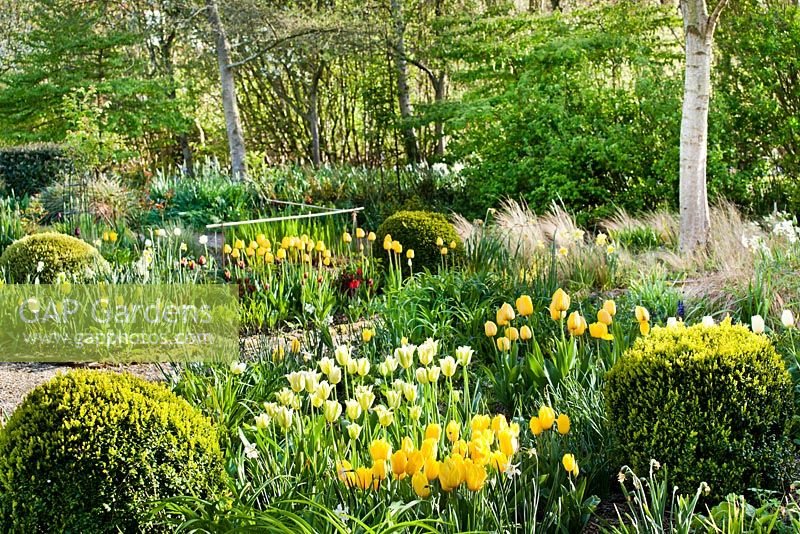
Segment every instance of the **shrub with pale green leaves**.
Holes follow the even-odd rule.
[[[199,498],[214,498],[223,485],[222,457],[216,431],[207,419],[164,387],[127,374],[92,371],[73,371],[58,376],[31,392],[0,431],[0,531],[7,532],[122,532],[156,531],[160,528],[148,515],[154,500],[193,494]]]
[[[87,281],[109,272],[110,266],[95,247],[75,237],[53,232],[45,232],[24,237],[10,245],[0,257],[0,266],[12,282],[18,283],[33,282],[36,278],[41,283],[51,283],[61,275],[67,280]]]
[[[753,333],[744,326],[731,324],[728,319],[719,325],[707,327],[700,324],[689,327],[654,328],[649,336],[641,338],[620,358],[606,377],[606,417],[616,448],[616,463],[630,465],[636,472],[647,472],[652,458],[668,466],[676,485],[684,492],[693,491],[702,481],[710,484],[712,496],[721,497],[730,492],[740,493],[752,487],[776,488],[786,477],[793,453],[788,431],[793,417],[793,386],[784,363],[767,337]]]
[[[376,233],[377,241],[377,247],[381,245],[386,235],[390,234],[393,240],[397,241],[403,246],[404,252],[410,249],[414,249],[413,267],[415,271],[427,269],[435,273],[442,262],[441,248],[447,247],[447,262],[451,264],[464,258],[464,247],[453,226],[443,214],[425,211],[399,211],[388,218],[381,224]],[[401,264],[406,266],[406,260],[402,259]],[[436,244],[440,238],[442,245]]]

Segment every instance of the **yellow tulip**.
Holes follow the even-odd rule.
[[[608,331],[608,326],[601,322],[589,324],[589,329],[591,337],[609,341],[613,340],[613,336]]]
[[[520,329],[520,338],[522,341],[526,341],[532,339],[532,331],[530,327],[526,325],[523,325]]]
[[[340,460],[336,466],[338,479],[343,482],[347,487],[351,487],[355,484],[356,475],[350,462],[346,460]]]
[[[371,231],[368,235],[367,237],[368,241],[370,241],[371,242],[376,240],[376,235],[375,233]]]
[[[453,443],[458,440],[460,433],[460,428],[459,424],[455,421],[451,420],[446,426],[445,432],[448,439],[451,443]]]
[[[497,346],[499,351],[506,352],[511,349],[511,340],[507,337],[499,337],[496,341]]]
[[[359,239],[361,239],[365,237],[365,231],[361,228],[357,228],[356,231],[356,237]]]
[[[347,426],[348,433],[350,440],[357,440],[360,434],[362,429],[361,425],[360,425],[354,423]]]
[[[603,305],[603,309],[607,311],[610,316],[615,316],[617,312],[617,309],[615,301],[610,299],[605,301]]]
[[[640,333],[644,336],[648,335],[650,328],[649,322],[645,321],[643,321],[639,323],[640,331]]]
[[[356,487],[362,490],[372,489],[377,490],[379,483],[379,479],[375,477],[373,469],[366,467],[360,467],[356,469],[355,478]]]
[[[372,472],[373,470],[373,475],[378,482],[387,478],[387,465],[386,467],[387,462],[383,461],[378,461],[373,463]]]
[[[511,457],[517,450],[519,445],[518,443],[518,439],[510,428],[499,431],[498,436],[499,448],[507,457]]]
[[[232,248],[229,244],[225,244],[223,248],[224,255],[225,254],[229,254],[232,252]]]
[[[453,443],[452,449],[452,453],[460,455],[462,458],[466,456],[469,450],[467,442],[462,439],[460,439]]]
[[[466,477],[466,472],[463,458],[459,455],[453,454],[446,459],[439,467],[439,480],[443,491],[449,492],[461,485],[464,481]]]
[[[505,337],[507,337],[511,342],[515,341],[519,339],[519,331],[514,327],[507,327],[505,330]]]
[[[424,473],[428,481],[432,481],[438,479],[440,470],[441,463],[435,460],[429,459],[425,461],[424,469]]]
[[[570,299],[569,295],[560,288],[558,288],[552,297],[552,303],[554,308],[561,312],[564,312],[568,310],[570,306]]]
[[[607,326],[610,326],[612,323],[612,316],[605,308],[601,308],[597,314],[597,318],[598,322],[602,323]]]
[[[406,452],[402,450],[399,450],[391,455],[391,461],[392,471],[395,479],[402,480],[406,475],[406,466],[408,459]]]
[[[483,465],[477,465],[469,459],[464,461],[465,478],[467,487],[470,491],[476,492],[482,489],[487,478],[487,474]]]
[[[348,232],[344,232],[342,238],[344,243],[348,244],[352,242],[352,237]]]
[[[425,438],[420,449],[424,459],[427,461],[433,459],[435,460],[438,454],[438,438]]]
[[[235,248],[231,251],[230,256],[235,259],[236,259],[240,257],[240,253],[238,248]]]
[[[562,319],[566,316],[566,311],[562,311],[558,309],[553,301],[548,307],[550,315],[553,320],[558,321]]]
[[[422,471],[418,471],[413,474],[412,479],[412,487],[416,495],[421,498],[426,498],[430,495],[431,491],[426,474],[425,475]]]
[[[437,247],[442,247],[444,246],[444,242],[442,238],[440,236],[438,239],[437,237],[436,243]]]
[[[555,413],[551,407],[547,406],[542,406],[539,410],[538,415],[539,421],[543,430],[547,430],[551,429],[555,421]]]
[[[567,322],[567,328],[570,334],[574,336],[579,336],[583,335],[587,327],[586,321],[581,315],[578,311],[573,311],[569,316]]]
[[[635,316],[638,322],[649,322],[650,318],[649,313],[647,309],[641,306],[636,306],[635,311]]]
[[[364,343],[369,343],[374,336],[375,334],[375,330],[370,328],[364,328],[362,331],[362,339]]]
[[[503,430],[507,429],[509,426],[506,418],[503,414],[499,414],[491,419],[491,430],[496,434]]]
[[[442,256],[446,256],[448,253],[448,248],[446,247],[442,247],[440,251],[440,252]]]
[[[521,316],[526,317],[533,313],[533,305],[531,297],[528,295],[521,295],[516,301],[516,306],[517,310]]]
[[[496,324],[492,321],[487,321],[484,326],[485,334],[486,336],[491,337],[495,336],[497,333],[498,329],[497,324]]]
[[[406,255],[407,259],[411,260],[414,259],[415,256],[414,251],[413,249],[409,249],[406,251]]]
[[[511,321],[515,319],[515,312],[509,303],[504,303],[498,310],[496,316],[496,321],[499,326],[503,326],[508,325]]]
[[[558,417],[556,422],[558,431],[561,435],[565,435],[569,432],[570,428],[570,418],[565,414],[560,414]]]
[[[579,470],[577,462],[573,454],[567,453],[562,456],[562,464],[565,470],[571,473],[575,476],[578,476]]]
[[[505,471],[508,464],[508,458],[501,450],[497,450],[492,452],[489,466],[501,473]]]
[[[384,460],[388,460],[391,454],[391,446],[385,439],[381,438],[372,441],[369,448],[370,454],[374,461]]]
[[[543,430],[538,416],[533,416],[530,421],[529,425],[532,432],[535,436],[539,436]]]
[[[405,473],[408,475],[413,475],[421,470],[425,462],[425,458],[421,451],[417,450],[413,450],[408,456],[407,462],[405,468]]]
[[[241,249],[245,248],[245,246],[244,241],[240,239],[236,239],[234,243],[234,249]]]
[[[432,438],[438,441],[441,435],[441,427],[439,424],[431,423],[425,428],[424,439],[428,439]]]
[[[393,251],[394,252],[398,254],[402,253],[403,249],[402,244],[398,241],[393,241],[392,243],[392,247],[391,247]]]
[[[470,422],[470,429],[473,434],[487,430],[491,424],[491,419],[488,415],[482,414],[475,414],[472,418]]]
[[[405,436],[401,442],[401,449],[408,455],[415,449],[413,441],[410,436]]]

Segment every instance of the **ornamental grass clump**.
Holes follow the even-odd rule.
[[[721,497],[731,492],[740,493],[752,487],[773,488],[786,478],[792,450],[788,431],[793,417],[793,392],[791,380],[783,361],[767,338],[727,319],[718,325],[702,324],[687,327],[680,323],[665,328],[654,327],[648,336],[640,338],[619,360],[605,378],[606,414],[616,447],[618,463],[630,465],[635,471],[646,472],[652,458],[668,466],[675,482],[681,491],[689,492],[703,481],[710,486],[713,497]]]
[[[154,500],[194,494],[200,498],[213,498],[223,487],[223,461],[215,429],[207,419],[164,387],[127,374],[93,371],[74,371],[58,376],[32,391],[0,431],[0,532],[160,532],[158,523],[148,516]]]

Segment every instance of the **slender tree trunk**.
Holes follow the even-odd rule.
[[[245,145],[242,126],[238,106],[234,73],[231,67],[230,45],[224,27],[220,18],[217,2],[213,0],[206,0],[206,4],[208,19],[216,38],[216,46],[220,75],[222,98],[231,163],[231,170],[234,178],[241,178],[246,175],[245,154]]]
[[[680,250],[689,253],[704,249],[708,240],[710,221],[706,181],[708,122],[708,113],[711,94],[711,76],[713,33],[720,13],[727,0],[721,0],[710,17],[704,0],[681,0],[685,34],[685,81],[681,128],[680,153],[680,189],[679,193],[680,215]]]
[[[444,133],[444,123],[439,119],[435,124],[435,134],[437,142],[435,153],[440,158],[445,155],[446,145],[446,139]],[[440,104],[444,102],[446,96],[447,84],[447,79],[446,74],[443,70],[438,77],[435,84],[435,103]]]
[[[193,156],[187,133],[181,133],[178,137],[184,163],[185,174],[190,177],[194,177]]]
[[[397,82],[398,100],[401,118],[403,123],[401,127],[401,133],[407,158],[410,163],[417,163],[419,159],[419,153],[416,135],[413,128],[409,123],[412,113],[408,83],[408,72],[404,40],[405,24],[403,19],[402,0],[391,0],[390,5],[394,29],[394,49],[393,53]]]
[[[320,166],[321,162],[319,113],[318,108],[318,94],[319,84],[325,65],[321,63],[314,73],[309,90],[309,105],[308,118],[311,141],[312,163],[315,168]]]

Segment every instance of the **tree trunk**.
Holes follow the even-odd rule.
[[[721,0],[710,17],[704,0],[681,0],[685,34],[685,80],[681,127],[680,152],[680,183],[679,187],[680,221],[679,247],[682,251],[690,253],[704,249],[707,243],[710,226],[710,218],[707,194],[706,177],[708,122],[708,113],[711,94],[711,75],[713,34],[719,15],[727,0]]]
[[[315,168],[319,167],[321,163],[320,144],[320,130],[318,106],[318,96],[319,82],[324,69],[324,64],[321,63],[314,73],[309,90],[309,103],[308,118],[311,141],[312,163]]]
[[[220,75],[222,98],[231,163],[232,176],[236,179],[246,176],[245,153],[245,145],[237,99],[234,73],[231,67],[231,60],[230,47],[224,27],[220,18],[216,0],[206,0],[206,4],[208,19],[216,38],[216,46]]]
[[[402,121],[401,132],[407,158],[410,163],[416,163],[420,160],[416,136],[413,128],[409,123],[412,114],[408,84],[407,62],[404,42],[405,24],[402,9],[401,0],[391,0],[390,5],[395,34],[394,39],[394,61],[397,79],[398,102]]]
[[[178,135],[179,144],[181,149],[184,162],[184,171],[187,176],[192,177],[194,176],[193,157],[191,147],[189,143],[188,136],[185,132]]]
[[[437,142],[435,153],[440,158],[444,157],[446,146],[446,139],[444,133],[444,125],[441,120],[437,120],[435,124],[435,134]],[[435,103],[440,104],[444,102],[446,94],[447,82],[446,72],[442,71],[435,83]]]

